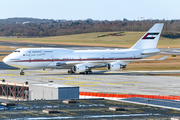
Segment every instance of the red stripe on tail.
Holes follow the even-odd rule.
[[[148,33],[141,39],[145,39],[150,33]]]

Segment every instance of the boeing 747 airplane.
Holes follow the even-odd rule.
[[[69,69],[67,73],[79,73],[90,74],[92,73],[91,69],[94,68],[107,67],[108,70],[119,70],[126,67],[126,65],[134,61],[138,61],[143,59],[146,58],[160,54],[160,50],[156,48],[164,23],[156,23],[147,33],[134,44],[131,48],[127,49],[117,50],[119,49],[111,50],[72,50],[57,48],[25,48],[17,49],[12,53],[7,56],[3,59],[3,62],[11,66],[20,68],[20,75],[24,75],[25,74],[23,70],[24,68],[35,69]]]

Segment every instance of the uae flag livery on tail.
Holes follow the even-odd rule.
[[[141,39],[153,39],[160,33],[148,33]]]
[[[158,23],[154,24],[141,38],[130,48],[133,49],[155,49],[159,40],[161,32],[163,28],[163,25],[165,24],[161,23]]]

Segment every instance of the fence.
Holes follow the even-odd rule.
[[[168,100],[180,100],[180,96],[170,96],[156,95],[146,95],[132,94],[116,94],[102,93],[87,92],[79,92],[79,95],[82,96],[87,96],[98,97],[113,98],[131,98],[135,97],[144,98],[159,99]]]
[[[0,98],[12,99],[16,100],[19,99],[24,100],[29,98],[29,94],[28,90],[29,92],[29,87],[28,85],[24,85],[24,83],[17,83],[19,84],[13,83],[0,83]]]

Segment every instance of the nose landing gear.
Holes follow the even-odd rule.
[[[23,70],[24,69],[20,69],[20,75],[24,75],[25,74]]]

